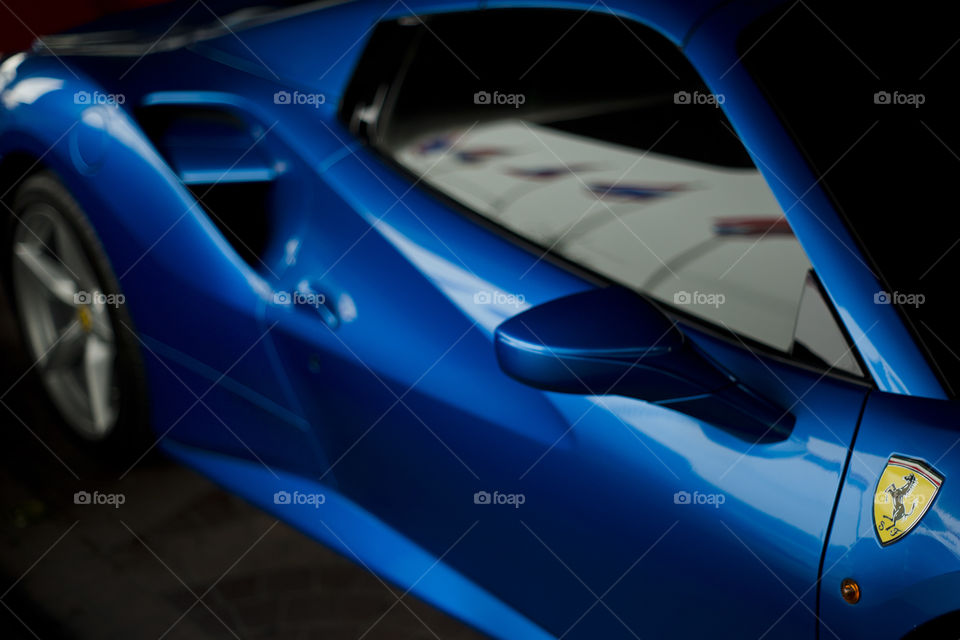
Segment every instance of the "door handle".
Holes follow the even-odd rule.
[[[332,329],[338,328],[340,322],[339,317],[334,304],[330,297],[314,286],[308,281],[304,280],[297,284],[297,291],[304,300],[308,302],[310,307],[313,307],[327,325]]]
[[[340,320],[334,304],[330,297],[306,280],[300,281],[292,292],[278,292],[274,294],[274,303],[317,313],[326,324],[332,329],[336,329],[340,325]]]

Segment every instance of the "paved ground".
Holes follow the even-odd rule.
[[[409,596],[397,604],[401,590],[392,589],[367,572],[191,472],[159,457],[145,462],[122,481],[65,437],[32,376],[17,380],[30,365],[19,346],[6,303],[0,291],[0,403],[0,437],[0,606],[0,638],[127,640],[248,638],[319,639],[472,639],[481,637],[456,621]],[[122,492],[126,501],[121,507],[74,504],[74,491]]]

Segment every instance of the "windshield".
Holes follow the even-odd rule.
[[[956,187],[960,173],[960,136],[957,131],[958,98],[953,91],[960,66],[959,30],[945,5],[872,7],[868,9],[819,0],[794,3],[759,21],[742,35],[739,45],[742,61],[768,96],[866,254],[868,263],[885,290],[866,293],[878,304],[895,304],[952,396],[960,390],[960,331],[956,330],[955,314],[960,308],[955,278],[960,272],[960,209]]]

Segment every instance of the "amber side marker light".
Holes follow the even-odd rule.
[[[845,601],[851,604],[855,604],[860,601],[861,593],[859,584],[853,578],[846,578],[841,583],[840,591],[842,596]]]

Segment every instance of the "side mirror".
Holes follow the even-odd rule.
[[[609,287],[560,298],[527,310],[502,323],[495,331],[495,349],[501,369],[514,379],[538,389],[586,395],[622,395],[669,407],[715,425],[752,441],[775,441],[787,438],[794,421],[793,416],[752,392],[698,351],[667,316],[643,297],[621,287]]]

